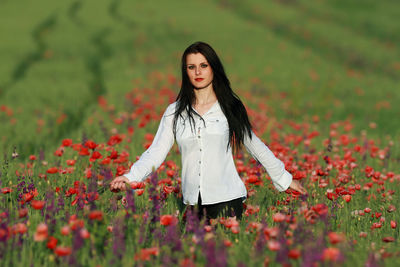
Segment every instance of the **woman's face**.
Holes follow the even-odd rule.
[[[186,60],[186,70],[190,81],[195,88],[200,89],[205,88],[211,85],[213,80],[213,72],[208,62],[204,56],[200,53],[193,53],[187,55]]]

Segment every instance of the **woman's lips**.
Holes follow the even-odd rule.
[[[195,81],[199,82],[205,79],[203,78],[196,78]]]

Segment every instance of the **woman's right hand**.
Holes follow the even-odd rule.
[[[110,186],[110,190],[113,192],[125,191],[126,189],[126,183],[129,183],[129,179],[127,177],[123,176],[117,176],[112,182],[111,180]]]

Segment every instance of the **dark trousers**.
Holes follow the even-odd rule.
[[[204,217],[208,220],[210,219],[214,219],[220,216],[227,218],[228,217],[232,217],[236,216],[237,220],[241,219],[243,211],[243,198],[239,198],[232,200],[218,203],[214,204],[204,205],[202,203],[200,192],[199,194],[198,201],[198,215],[199,219],[203,219]]]

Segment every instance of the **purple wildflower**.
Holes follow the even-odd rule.
[[[63,211],[63,209],[65,205],[64,198],[63,194],[59,194],[59,196],[57,202],[57,209],[56,207],[55,213],[59,213],[62,209]]]
[[[39,156],[39,161],[44,161],[45,159],[45,154],[43,149],[40,149]]]
[[[143,218],[144,218],[143,222],[140,227],[140,234],[138,242],[139,244],[143,244],[144,243],[146,239],[145,230],[145,226],[147,225],[148,221],[149,215],[147,211],[145,211]]]
[[[376,253],[371,252],[370,253],[367,260],[365,264],[365,267],[376,267],[381,266],[381,264],[378,260],[375,254]]]
[[[217,248],[215,243],[214,240],[210,239],[210,241],[209,239],[204,247],[203,245],[203,250],[206,257],[207,263],[208,266],[212,266],[221,267],[227,266],[226,251],[223,245],[218,248]]]
[[[157,191],[157,187],[158,183],[157,174],[155,171],[151,176],[151,185],[149,189],[149,194],[153,205],[151,211],[151,222],[149,226],[150,232],[150,233],[154,233],[155,227],[159,221],[160,215],[160,206],[159,195]]]
[[[268,227],[264,219],[263,219],[261,223],[262,225],[261,232],[260,230],[259,236],[256,242],[255,247],[257,255],[261,255],[263,252],[266,242],[265,236],[264,233],[264,229],[266,229]]]
[[[195,232],[195,230],[199,228],[200,221],[196,213],[192,207],[188,207],[186,210],[185,215],[186,213],[186,233],[191,233]]]
[[[112,246],[114,258],[112,261],[112,263],[115,259],[120,260],[121,260],[125,252],[125,226],[124,221],[121,217],[117,217],[114,222],[113,233],[113,244]]]
[[[55,216],[55,209],[56,211],[55,203],[54,192],[50,190],[46,194],[46,213],[45,218],[47,226],[48,224],[49,229],[49,233],[52,234],[55,230],[56,223]]]
[[[130,210],[132,214],[134,214],[136,210],[134,199],[134,197],[133,190],[126,190],[126,203],[127,201],[126,209]]]

